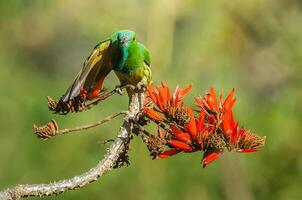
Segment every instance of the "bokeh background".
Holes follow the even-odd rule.
[[[235,115],[242,125],[256,133],[267,136],[267,143],[262,151],[252,154],[225,153],[223,157],[203,170],[200,165],[201,153],[183,154],[165,160],[155,161],[151,160],[145,146],[138,137],[132,140],[130,154],[131,166],[112,171],[98,181],[84,188],[55,197],[47,197],[43,199],[159,199],[200,199],[204,200],[229,199],[235,200],[270,199],[302,199],[302,127],[302,83],[302,3],[298,0],[235,0],[231,1],[205,0],[136,0],[120,1],[92,0],[88,1],[74,0],[33,1],[14,0],[0,2],[0,164],[0,186],[1,190],[19,183],[44,183],[74,176],[83,172],[96,165],[108,146],[101,145],[98,141],[114,138],[122,119],[115,120],[100,127],[87,131],[54,138],[45,142],[37,139],[32,130],[32,124],[42,125],[53,118],[57,120],[60,127],[65,128],[92,122],[116,111],[127,108],[127,97],[116,96],[92,109],[81,113],[64,116],[53,115],[47,110],[46,95],[59,98],[71,82],[96,43],[119,29],[130,29],[136,31],[138,39],[149,48],[152,58],[152,67],[155,83],[165,80],[172,89],[178,84],[184,86],[193,83],[193,89],[188,99],[188,103],[193,103],[195,95],[202,94],[211,86],[227,92],[234,86],[238,100],[235,106]],[[113,88],[118,82],[114,75],[109,76],[106,86]]]

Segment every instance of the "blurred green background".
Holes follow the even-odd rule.
[[[269,199],[302,199],[302,148],[300,143],[302,139],[302,111],[301,107],[302,95],[302,3],[298,0],[235,0],[231,1],[205,0],[139,0],[117,1],[93,0],[87,1],[73,0],[33,1],[15,0],[11,1],[0,1],[0,137],[0,188],[3,189],[19,183],[44,183],[74,176],[83,172],[96,165],[108,146],[102,146],[98,141],[114,138],[122,119],[115,120],[109,123],[91,130],[54,138],[45,142],[37,139],[32,130],[33,123],[41,125],[53,118],[57,120],[60,127],[65,128],[93,122],[111,113],[127,108],[127,97],[116,96],[92,109],[82,113],[63,116],[52,115],[47,109],[46,96],[60,97],[71,82],[96,43],[118,29],[130,29],[136,31],[138,40],[144,43],[151,51],[154,80],[157,84],[164,79],[172,89],[178,84],[185,86],[193,82],[193,90],[188,98],[189,103],[194,102],[194,96],[201,94],[211,86],[227,92],[234,86],[238,100],[235,106],[235,114],[241,125],[259,134],[267,136],[266,146],[262,151],[252,154],[225,153],[223,157],[204,169],[200,166],[201,153],[183,154],[165,160],[155,161],[151,160],[144,144],[137,138],[132,139],[130,155],[131,166],[112,171],[98,181],[84,188],[46,199],[159,199],[201,199],[205,200],[228,199],[236,200]],[[105,84],[111,88],[118,83],[117,78],[111,75]]]

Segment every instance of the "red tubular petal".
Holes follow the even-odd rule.
[[[223,104],[224,105],[226,105],[230,103],[233,97],[233,95],[235,90],[233,87],[231,91],[225,100]]]
[[[161,159],[167,158],[176,154],[180,152],[180,150],[174,149],[169,149],[171,150],[167,150],[163,152],[158,155],[158,158]]]
[[[202,160],[203,167],[205,167],[209,164],[215,160],[219,157],[220,157],[221,153],[215,152],[213,152],[207,155],[204,155],[203,159]]]
[[[171,98],[171,96],[169,87],[168,86],[166,90],[167,98],[167,102],[169,105]]]
[[[162,93],[161,88],[157,87],[156,88],[158,92],[157,99],[157,104],[159,108],[163,111],[166,109],[164,109],[163,100],[163,94],[160,93]]]
[[[163,88],[167,88],[168,87],[165,82],[161,81],[161,84]]]
[[[170,128],[173,134],[176,135],[183,133],[183,131],[181,131],[178,127],[173,124],[170,124]]]
[[[173,135],[178,139],[186,143],[191,143],[191,139],[189,134],[185,133],[182,131],[176,126],[172,124],[170,124],[170,128],[172,132]]]
[[[234,87],[232,90],[225,100],[223,104],[223,111],[226,112],[230,111],[232,108],[236,100],[235,97],[233,100],[233,95],[235,91]]]
[[[192,147],[185,143],[177,140],[171,140],[167,143],[169,143],[169,145],[175,148],[177,148],[184,151],[189,151],[189,152],[193,150]]]
[[[170,90],[168,86],[163,82],[161,82],[162,86],[165,91],[167,99],[167,104],[170,100]]]
[[[236,151],[238,152],[245,153],[249,153],[258,151],[259,150],[251,149],[240,149]]]
[[[153,109],[148,107],[147,106],[144,110],[144,111],[148,117],[152,119],[157,121],[161,121],[163,120],[163,116],[159,113]]]
[[[229,111],[232,111],[232,107],[233,107],[237,99],[235,97],[231,102],[228,108]]]
[[[178,137],[176,138],[186,143],[191,143],[192,142],[191,139],[190,135],[186,133],[182,133],[180,134],[179,134],[175,137]]]
[[[230,143],[234,145],[236,144],[239,138],[239,135],[240,131],[238,131],[238,122],[236,126],[237,127],[236,130],[233,130],[231,135],[230,136]]]
[[[190,91],[192,87],[192,84],[190,84],[187,88],[183,89],[180,94],[182,99],[183,98],[190,92]]]
[[[232,111],[230,117],[230,122],[231,130],[229,138],[230,136],[230,142],[231,144],[235,144],[239,138],[239,135],[243,133],[242,132],[241,130],[238,130],[238,125],[239,127],[238,123],[235,122],[233,113]]]
[[[201,132],[204,128],[205,113],[204,111],[201,111],[199,115],[199,116],[196,127],[197,128],[197,132]]]
[[[185,127],[188,132],[191,136],[192,138],[196,139],[197,132],[196,127],[196,123],[195,118],[193,112],[191,108],[187,108],[187,112],[190,118],[190,122],[185,125]]]
[[[234,115],[232,111],[230,113],[230,125],[233,132],[237,132],[238,128],[238,123],[235,122]]]
[[[229,136],[230,132],[231,132],[230,119],[230,112],[227,112],[223,114],[222,119],[222,129],[225,135]]]
[[[157,104],[157,99],[155,93],[153,91],[153,84],[148,84],[147,87],[147,92],[149,96],[153,102],[153,103]]]
[[[208,103],[211,109],[216,110],[214,111],[218,111],[219,107],[217,100],[215,91],[213,87],[210,87],[210,97],[208,99]]]
[[[161,102],[164,109],[166,109],[167,105],[167,94],[165,88],[161,88],[157,87],[157,89],[159,93],[159,97]]]

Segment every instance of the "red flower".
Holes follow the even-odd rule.
[[[211,111],[217,113],[223,113],[231,111],[234,104],[235,104],[236,100],[236,98],[233,98],[233,95],[235,91],[235,89],[233,88],[230,93],[227,97],[223,103],[222,102],[222,95],[221,93],[219,101],[217,101],[215,89],[214,91],[213,87],[210,87],[210,92],[208,93],[206,93],[205,97],[199,97],[196,99],[197,103],[198,106],[203,109]]]
[[[187,110],[188,116],[189,114],[190,119],[189,123],[185,124],[185,127],[189,134],[192,138],[197,139],[197,130],[195,118],[193,112],[191,108],[188,108]]]
[[[171,95],[169,87],[163,82],[162,81],[161,86],[157,86],[155,90],[154,91],[153,86],[154,85],[150,84],[147,87],[147,94],[156,107],[155,108],[149,107],[148,108],[144,110],[148,117],[152,119],[154,119],[155,114],[157,117],[155,118],[159,118],[157,113],[161,113],[165,115],[167,119],[168,118],[173,118],[171,119],[177,118],[178,113],[182,111],[184,103],[183,100],[184,98],[192,88],[192,85],[189,85],[187,88],[183,89],[177,86],[175,90]]]
[[[224,135],[228,138],[229,146],[231,149],[235,149],[239,152],[254,152],[259,150],[262,145],[263,147],[265,138],[264,137],[260,137],[256,135],[251,133],[243,128],[239,128],[238,123],[239,122],[235,122],[234,115],[232,111],[230,110],[231,111],[227,112],[223,115],[221,128]]]
[[[167,158],[176,154],[180,152],[180,150],[174,149],[169,149],[171,150],[167,150],[158,155],[158,158],[162,159]]]
[[[255,152],[261,149],[264,145],[266,137],[262,137],[252,133],[244,129],[240,129],[240,131],[241,133],[236,146],[237,152],[245,152],[243,153]]]
[[[157,113],[154,109],[147,107],[144,109],[145,114],[151,119],[155,120],[156,121],[161,121],[163,120],[163,116],[158,112]]]
[[[198,97],[196,100],[198,104],[201,108],[203,108],[214,111],[218,112],[219,108],[219,102],[218,104],[215,91],[212,86],[211,88],[210,86],[210,92],[208,93],[206,93],[205,97]]]
[[[214,152],[216,151],[212,152],[208,153],[209,152],[204,153],[204,155],[202,161],[203,167],[205,167],[212,162],[218,158],[219,158],[222,152]]]
[[[224,134],[228,137],[231,144],[234,145],[235,145],[238,140],[239,137],[242,133],[242,131],[238,129],[238,123],[235,122],[234,116],[232,111],[229,111],[224,114],[222,118],[222,130]]]
[[[188,107],[187,113],[190,118],[189,122],[184,125],[184,129],[174,124],[169,124],[170,130],[171,135],[172,133],[172,138],[168,139],[167,142],[168,146],[173,149],[165,151],[157,156],[160,158],[166,158],[175,154],[167,155],[167,152],[177,152],[178,153],[182,151],[186,152],[203,151],[207,152],[204,155],[202,162],[204,167],[211,162],[218,158],[221,153],[221,149],[210,147],[209,142],[210,137],[214,130],[211,125],[205,125],[205,113],[202,111],[197,119],[194,117],[192,109]],[[209,154],[208,150],[211,150],[211,154]],[[215,149],[215,151],[212,150]]]
[[[191,85],[184,89],[177,87],[171,96],[170,90],[166,84],[162,82],[161,86],[157,86],[154,91],[152,85],[148,85],[147,94],[155,106],[153,107],[146,107],[144,110],[146,116],[158,125],[159,130],[158,136],[151,135],[149,148],[152,155],[156,158],[167,158],[181,152],[187,152],[204,151],[202,162],[204,167],[211,163],[222,155],[224,149],[233,150],[240,152],[253,152],[258,150],[264,145],[265,137],[261,137],[251,133],[243,128],[239,128],[238,122],[235,121],[232,109],[236,101],[234,97],[234,88],[224,100],[222,95],[217,99],[215,90],[211,87],[209,92],[203,97],[198,97],[196,100],[199,107],[197,111],[197,116],[194,116],[193,110],[189,107],[185,109],[183,100],[190,90]],[[155,142],[154,137],[156,137],[159,142]]]
[[[223,133],[227,138],[231,148],[233,149],[238,141],[239,138],[243,131],[238,129],[238,123],[235,122],[233,113],[232,109],[237,99],[233,97],[235,91],[234,87],[231,91],[224,101],[223,102],[223,97],[221,93],[219,101],[217,101],[215,90],[211,86],[210,91],[210,92],[205,95],[205,97],[198,97],[196,101],[202,111],[204,109],[207,114],[208,120],[217,127],[221,127],[221,129]]]
[[[173,135],[179,140],[185,143],[190,144],[192,141],[190,135],[184,132],[176,126],[174,124],[170,124],[170,128]]]
[[[222,106],[223,112],[228,112],[232,110],[232,108],[236,101],[236,98],[233,98],[233,93],[234,95],[235,90],[233,87],[230,93],[225,100]],[[222,100],[222,96],[221,94],[221,98]]]

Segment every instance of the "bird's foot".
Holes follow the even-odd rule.
[[[140,83],[137,84],[135,88],[137,92],[142,93],[144,93],[145,92],[147,88],[145,84],[140,82]]]
[[[142,111],[138,113],[137,114],[134,118],[133,121],[134,119],[134,123],[136,123],[140,125],[141,126],[147,125],[150,121],[150,120],[145,118],[145,115]]]
[[[116,85],[114,91],[120,95],[123,95],[124,93],[122,89],[122,86],[120,85]]]

